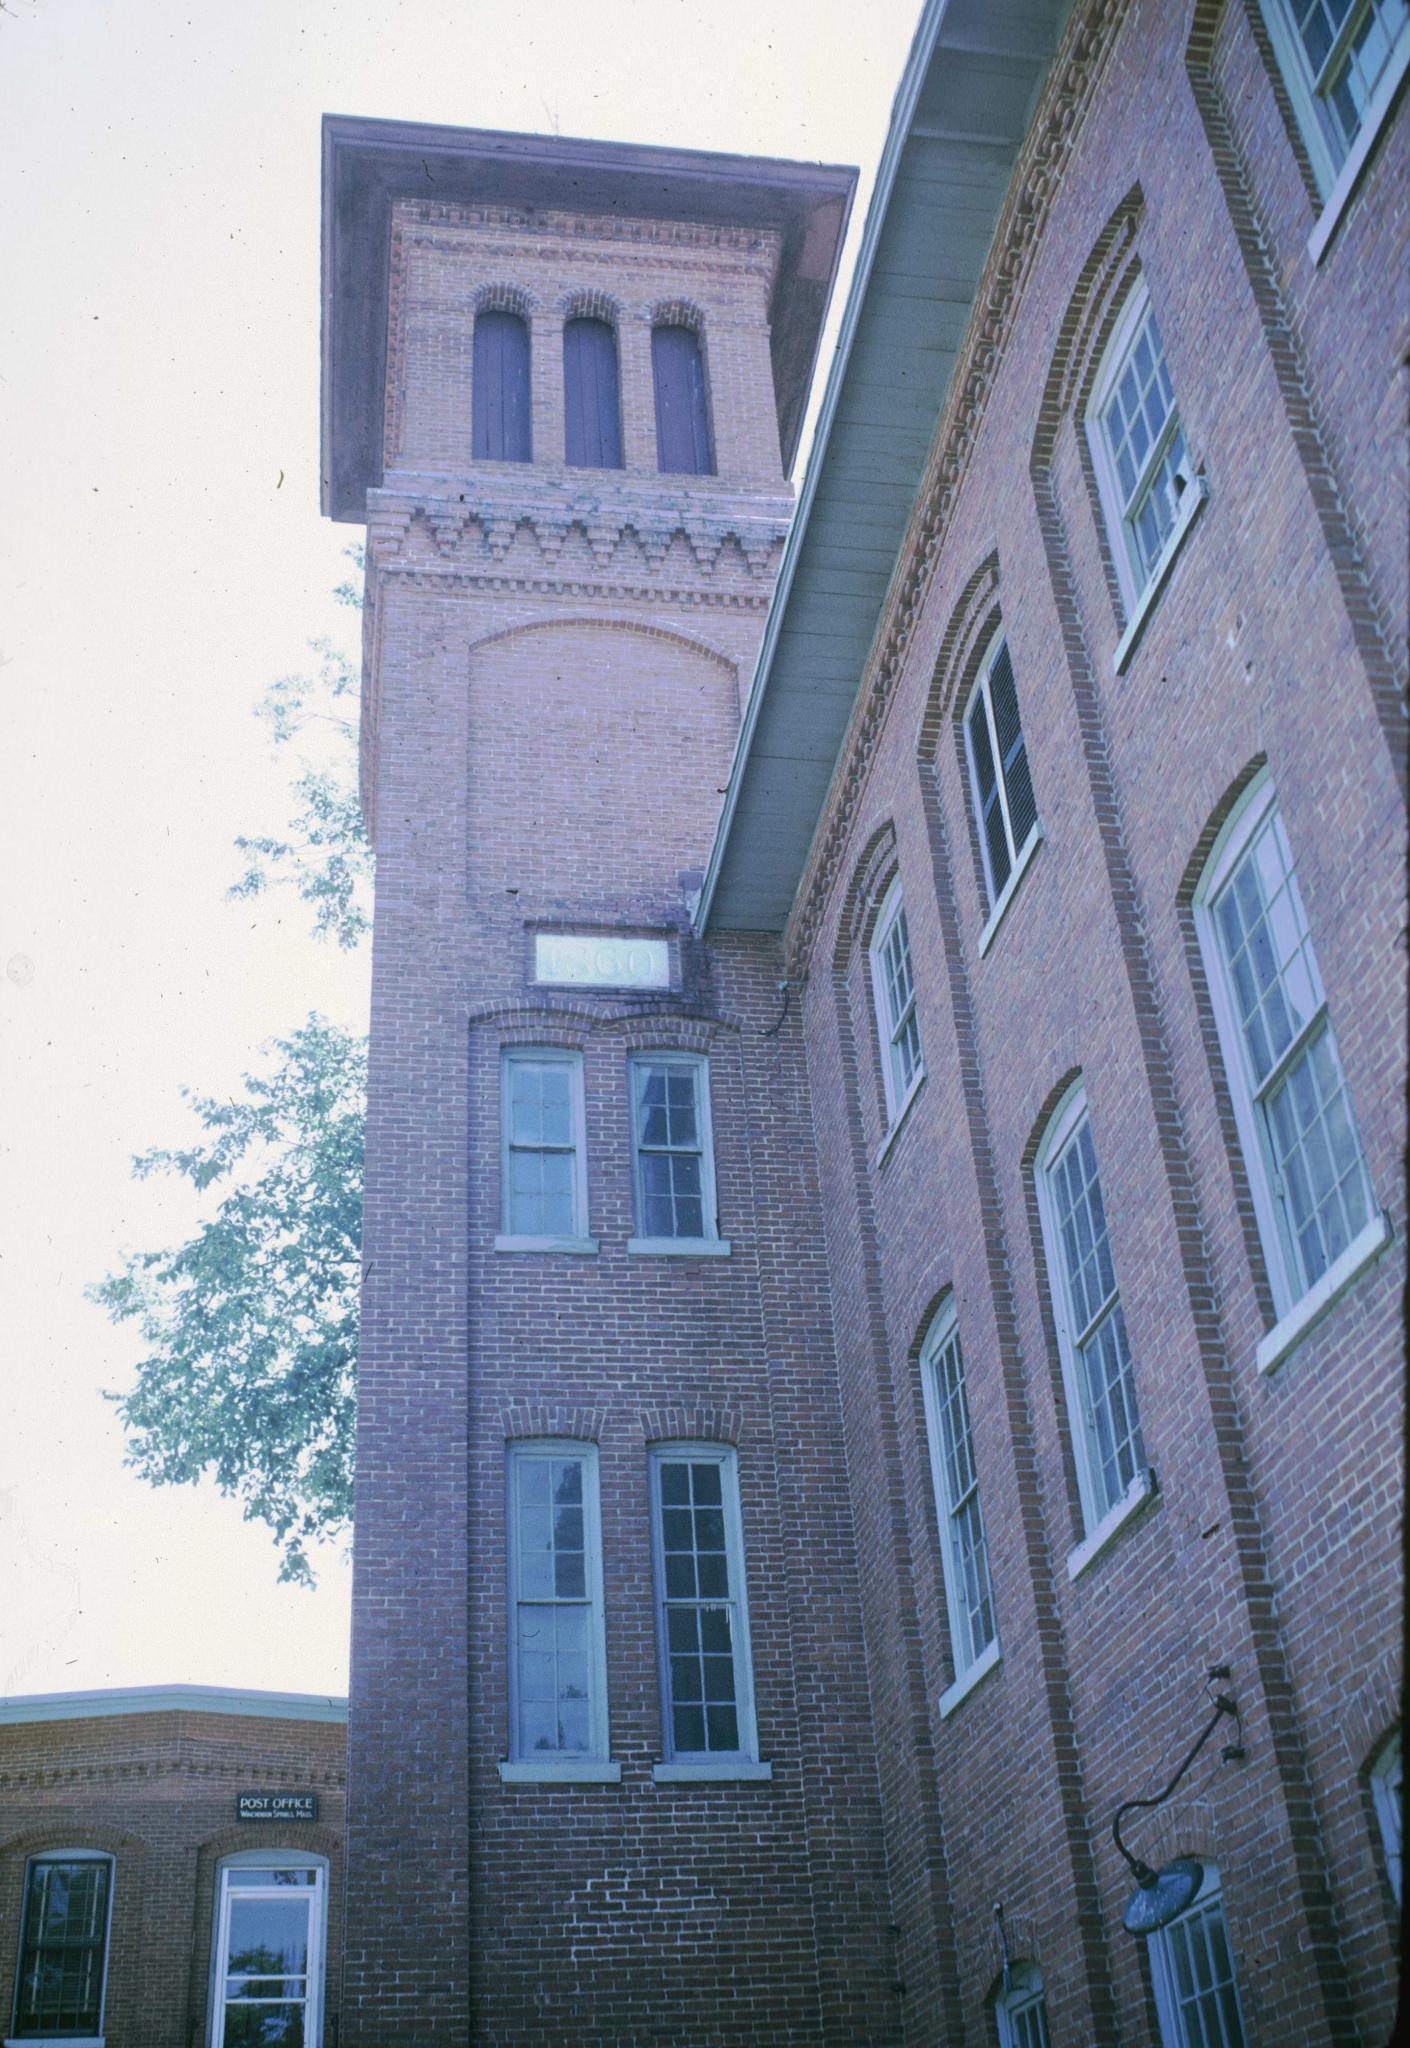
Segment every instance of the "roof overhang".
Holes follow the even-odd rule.
[[[260,1691],[180,1684],[21,1696],[0,1699],[0,1725],[160,1713],[191,1712],[276,1719],[342,1723],[347,1719],[347,1698],[340,1696]]]
[[[788,537],[696,917],[696,926],[781,932],[788,919],[864,673],[1015,163],[1048,70],[1069,0],[927,0],[896,98],[795,518]]]
[[[774,378],[784,470],[791,471],[856,180],[851,168],[669,149],[328,115],[323,120],[322,355],[322,509],[337,521],[364,522],[367,490],[382,481],[383,392],[386,356],[391,208],[399,198],[432,198],[444,202],[674,220],[777,231],[783,240],[770,311]]]

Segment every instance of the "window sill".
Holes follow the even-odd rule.
[[[1384,1215],[1375,1216],[1314,1285],[1260,1341],[1255,1355],[1259,1373],[1271,1372],[1323,1318],[1361,1274],[1377,1258],[1390,1241],[1390,1230]]]
[[[722,1258],[731,1256],[731,1241],[719,1238],[664,1238],[634,1237],[628,1239],[626,1249],[632,1255],[681,1257],[690,1258]]]
[[[1388,68],[1368,106],[1355,143],[1328,194],[1308,242],[1308,254],[1314,266],[1320,264],[1348,207],[1393,106],[1410,65],[1410,34],[1402,30],[1400,49]]]
[[[874,1167],[879,1168],[888,1155],[926,1078],[926,1069],[922,1065],[917,1071],[906,1094],[899,1105],[889,1127],[881,1141],[874,1158]]]
[[[1180,517],[1171,532],[1145,588],[1139,597],[1118,643],[1113,660],[1114,673],[1123,674],[1142,635],[1149,614],[1187,535],[1208,495],[1208,484],[1204,475],[1194,475],[1183,496]]]
[[[50,2033],[3,2037],[0,2048],[41,2048],[41,2044],[62,2041],[64,2048],[105,2048],[106,2036],[76,2036],[70,2035],[56,2036]]]
[[[618,1783],[621,1778],[621,1763],[612,1759],[579,1759],[546,1761],[522,1760],[500,1761],[498,1768],[501,1782],[508,1784],[563,1784]]]
[[[653,1780],[658,1783],[724,1782],[731,1781],[766,1782],[773,1779],[772,1763],[745,1758],[725,1759],[653,1764]]]
[[[591,1237],[564,1237],[500,1234],[493,1239],[495,1252],[519,1253],[596,1254],[599,1250],[599,1241]]]
[[[981,932],[978,944],[979,957],[984,958],[991,945],[1001,922],[1016,892],[1044,837],[1041,821],[1036,819],[1007,879]]]
[[[1120,1530],[1158,1496],[1156,1474],[1148,1468],[1137,1474],[1125,1493],[1106,1513],[1091,1532],[1067,1556],[1067,1570],[1069,1581],[1074,1581],[1114,1539]]]
[[[1000,1651],[996,1637],[966,1670],[941,1696],[938,1703],[938,1711],[941,1718],[947,1718],[978,1685],[983,1678],[1001,1662]]]

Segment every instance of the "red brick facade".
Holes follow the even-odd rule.
[[[352,1698],[345,2044],[989,2043],[1005,1955],[1041,1970],[1053,2041],[1178,2043],[1157,2010],[1148,1948],[1119,1924],[1133,1882],[1109,1835],[1120,1802],[1158,1791],[1203,1724],[1214,1667],[1240,1712],[1161,1812],[1126,1830],[1146,1862],[1194,1854],[1217,1868],[1247,2039],[1294,2044],[1385,2040],[1395,2004],[1394,1897],[1368,1774],[1399,1719],[1402,1195],[1406,297],[1409,124],[1401,99],[1316,261],[1307,156],[1260,7],[1091,3],[1073,8],[1020,152],[903,549],[785,932],[691,925],[789,515],[770,359],[781,235],[701,220],[402,199],[392,208],[383,480],[370,490],[364,776],[378,855]],[[1382,1231],[1323,1316],[1296,1335],[1270,1264],[1197,927],[1209,858],[1247,791],[1275,787]],[[611,1777],[595,1783],[509,1782],[507,1450],[544,1439],[598,1447]],[[772,1777],[665,1780],[647,1466],[653,1444],[730,1445],[738,1474],[761,1760]],[[1145,1482],[1095,1535],[1072,1418],[1039,1199],[1050,1120],[1078,1081],[1085,1092],[1140,1414]],[[1085,425],[1112,334],[1142,287],[1156,318],[1192,473],[1179,541],[1135,619]],[[643,1050],[707,1056],[723,1257],[635,1251],[628,1059]],[[516,1045],[582,1054],[588,1211],[578,1250],[508,1250],[502,1238],[501,1058]],[[969,1691],[957,1685],[922,1387],[921,1347],[944,1304],[958,1317],[999,1647]],[[993,920],[961,722],[1000,628],[1009,650],[1042,836]],[[530,322],[533,462],[473,464],[467,406],[476,309],[503,304]],[[620,362],[625,468],[587,473],[562,465],[561,323],[584,309],[613,322]],[[655,473],[649,331],[684,308],[705,338],[718,475]],[[884,896],[900,878],[925,1075],[889,1131],[869,950]],[[669,994],[538,985],[533,940],[545,929],[667,937]]]
[[[325,1869],[326,1921],[322,2043],[338,2041],[346,1731],[342,1702],[311,1702],[278,1695],[231,1695],[183,1687],[166,1694],[86,1695],[0,1702],[0,2033],[7,2039],[53,2039],[14,2027],[26,1870],[55,1851],[83,1851],[111,1858],[111,1913],[101,2034],[107,2048],[208,2048],[211,2036],[212,1967],[221,1861],[251,1851],[295,1851]],[[315,1795],[317,1817],[310,1821],[239,1822],[236,1803],[241,1793]]]

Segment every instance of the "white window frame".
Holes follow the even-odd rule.
[[[1035,804],[1035,816],[1021,846],[1016,843],[1009,803],[1009,793],[992,701],[992,674],[1007,643],[1006,632],[1000,627],[986,649],[962,715],[963,742],[968,772],[972,811],[988,899],[989,914],[979,940],[979,956],[984,957],[1006,909],[1044,834]],[[996,888],[984,822],[982,796],[970,728],[976,702],[981,703],[995,772],[997,797],[1010,861],[1009,871],[1002,886]],[[1031,783],[1033,769],[1024,738],[1024,755]]]
[[[621,1766],[610,1757],[598,1446],[577,1438],[536,1438],[517,1440],[508,1446],[506,1478],[509,1754],[499,1765],[502,1782],[617,1782]],[[520,1591],[518,1477],[525,1463],[577,1459],[583,1466],[582,1504],[584,1533],[585,1593],[581,1603],[587,1613],[589,1685],[589,1743],[586,1752],[537,1752],[523,1748],[520,1723],[520,1607],[545,1603]]]
[[[1320,262],[1395,103],[1410,62],[1410,16],[1402,26],[1349,147],[1342,156],[1339,135],[1325,106],[1326,91],[1343,72],[1352,38],[1373,9],[1374,0],[1363,0],[1350,8],[1322,70],[1316,77],[1286,0],[1261,0],[1262,12],[1278,66],[1286,86],[1323,205],[1309,242],[1309,253],[1314,262]]]
[[[1154,1475],[1145,1462],[1144,1440],[1135,1390],[1135,1357],[1129,1346],[1133,1409],[1140,1453],[1131,1482],[1114,1501],[1102,1503],[1093,1469],[1091,1441],[1094,1431],[1079,1353],[1081,1341],[1117,1312],[1124,1316],[1119,1282],[1087,1325],[1075,1329],[1068,1271],[1052,1176],[1057,1163],[1083,1123],[1091,1121],[1084,1083],[1078,1081],[1069,1089],[1051,1117],[1034,1164],[1050,1301],[1056,1330],[1085,1534],[1068,1559],[1068,1577],[1074,1580],[1155,1492]],[[1110,1244],[1110,1209],[1098,1159],[1098,1178]],[[1111,1246],[1114,1278],[1116,1252]]]
[[[1000,2048],[1050,2048],[1050,2037],[1043,1979],[1036,1965],[1028,1961],[1020,1961],[1011,1966],[1007,1988],[1001,1990],[993,2003]]]
[[[326,1855],[285,1847],[256,1847],[222,1856],[216,1867],[216,1877],[206,2039],[211,2048],[221,2048],[224,2032],[228,1918],[232,1893],[226,1874],[242,1869],[312,1869],[316,1874],[309,1924],[310,1938],[310,1966],[307,1978],[305,2039],[311,2048],[322,2041],[325,2003],[329,1865]]]
[[[1101,359],[1085,414],[1085,429],[1104,520],[1126,615],[1126,625],[1115,653],[1114,666],[1118,673],[1126,667],[1152,604],[1206,495],[1205,479],[1195,472],[1180,404],[1175,396],[1159,437],[1152,444],[1129,500],[1117,472],[1104,415],[1129,359],[1154,311],[1147,283],[1139,278],[1128,294]],[[1156,560],[1147,567],[1141,560],[1135,534],[1135,517],[1146,503],[1171,442],[1178,432],[1185,438],[1186,460],[1177,473],[1185,478],[1174,520]],[[1168,377],[1169,367],[1162,336],[1160,356]]]
[[[1301,913],[1308,928],[1308,962],[1320,1002],[1256,1090],[1214,911],[1218,900],[1279,803],[1272,777],[1265,771],[1254,780],[1218,835],[1192,901],[1196,931],[1274,1303],[1276,1323],[1257,1348],[1259,1369],[1268,1370],[1320,1319],[1388,1240],[1388,1230],[1376,1201],[1335,1038],[1304,906]],[[1359,1150],[1368,1203],[1368,1221],[1320,1277],[1305,1281],[1296,1251],[1267,1117],[1258,1098],[1271,1096],[1308,1047],[1324,1033],[1347,1099],[1348,1116]]]
[[[939,1702],[943,1718],[1000,1659],[995,1600],[974,1448],[956,1306],[952,1295],[937,1311],[923,1342],[920,1355],[922,1392],[941,1551],[954,1680]],[[960,1394],[966,1439],[964,1449],[973,1478],[959,1500],[952,1500],[940,1384],[941,1357],[953,1342],[958,1355]],[[978,1557],[983,1569],[992,1632],[982,1644],[974,1640],[963,1586],[956,1520],[972,1500],[978,1521]]]
[[[1186,1909],[1166,1926],[1148,1936],[1148,1952],[1162,2048],[1205,2048],[1206,2040],[1209,2048],[1247,2048],[1249,2038],[1243,2019],[1233,1948],[1222,1906],[1219,1873],[1216,1865],[1205,1863],[1200,1887]],[[1230,2032],[1221,2012],[1217,2042],[1206,2035],[1203,2028],[1196,2034],[1187,2033],[1181,2014],[1172,1949],[1175,1931],[1194,1921],[1207,1919],[1212,1909],[1217,1913],[1230,1963],[1230,1982],[1237,2021],[1237,2032]]]
[[[111,1947],[111,1932],[116,1880],[116,1857],[111,1853],[84,1847],[61,1846],[37,1851],[25,1858],[20,1905],[20,1933],[11,2010],[12,2032],[4,2036],[4,2048],[28,2048],[31,2043],[62,2041],[65,2048],[104,2048],[104,2032]],[[30,1890],[30,1872],[37,1864],[80,1863],[104,1863],[108,1869],[108,1881],[97,2033],[92,2035],[57,2035],[50,2032],[21,2034],[18,2030],[18,2016],[21,1990],[20,1973],[24,1955]]]
[[[500,1190],[501,1229],[494,1242],[498,1251],[596,1252],[598,1245],[588,1234],[588,1195],[583,1060],[582,1052],[569,1048],[525,1044],[501,1047],[500,1130]],[[511,1149],[564,1150],[568,1147],[511,1148],[511,1084],[514,1067],[522,1065],[556,1065],[567,1069],[570,1079],[570,1111],[573,1141],[573,1212],[571,1232],[563,1234],[533,1234],[514,1231],[510,1166]]]
[[[898,1126],[904,1113],[925,1077],[924,1050],[919,1025],[913,960],[899,874],[888,887],[880,905],[868,952],[874,1014],[881,1062],[888,1135]],[[898,923],[902,925],[909,998],[893,1017],[884,957],[887,946]],[[908,1080],[902,1070],[902,1043],[914,1020],[916,1062]]]
[[[743,1535],[735,1449],[730,1446],[688,1440],[653,1444],[648,1457],[654,1594],[661,1711],[662,1760],[653,1767],[657,1782],[715,1779],[770,1779],[773,1765],[759,1759]],[[680,1461],[716,1465],[720,1471],[729,1592],[738,1747],[734,1752],[676,1750],[668,1625],[668,1611],[662,1519],[661,1466]]]
[[[1370,1773],[1370,1787],[1381,1839],[1382,1856],[1388,1881],[1397,1906],[1402,1905],[1403,1885],[1403,1776],[1401,1731],[1397,1729],[1381,1746]]]
[[[628,1241],[628,1253],[667,1256],[729,1256],[731,1243],[720,1235],[711,1107],[709,1061],[705,1055],[668,1050],[641,1050],[633,1052],[628,1059],[628,1088],[631,1122],[633,1193],[635,1233]],[[641,1167],[644,1149],[642,1138],[638,1077],[642,1069],[665,1067],[693,1074],[701,1172],[702,1236],[665,1237],[645,1234],[646,1203]]]

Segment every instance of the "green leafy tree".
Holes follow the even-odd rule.
[[[280,1578],[312,1584],[309,1546],[347,1530],[351,1511],[366,1082],[366,1040],[314,1015],[268,1049],[265,1070],[245,1075],[243,1093],[231,1100],[182,1091],[204,1134],[190,1147],[153,1149],[133,1160],[134,1176],[174,1175],[220,1200],[192,1237],[175,1248],[139,1253],[88,1292],[117,1323],[135,1323],[144,1348],[131,1390],[112,1395],[128,1434],[127,1462],[153,1485],[193,1483],[206,1474],[272,1530],[281,1551]],[[352,948],[367,931],[370,864],[355,788],[354,674],[349,663],[327,642],[318,642],[316,676],[282,678],[271,685],[261,709],[277,745],[300,744],[289,833],[237,841],[248,865],[229,893],[240,898],[290,886],[312,910],[315,935]]]

